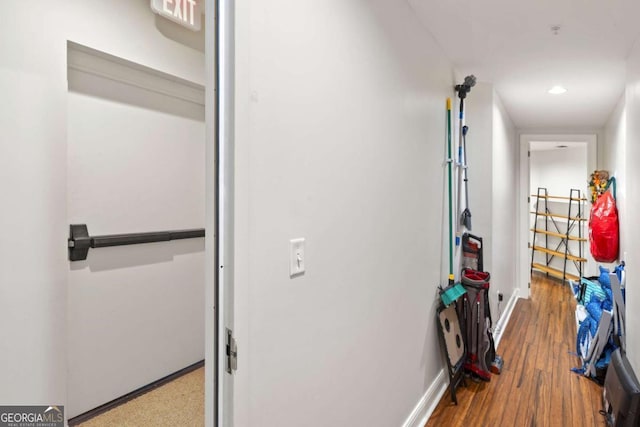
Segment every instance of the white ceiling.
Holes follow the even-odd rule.
[[[427,28],[452,62],[461,82],[465,75],[474,74],[480,82],[489,82],[493,84],[516,126],[520,128],[553,128],[602,127],[625,89],[625,60],[640,32],[640,1],[636,0],[425,0],[407,0]],[[568,91],[562,95],[553,95],[546,93],[553,85],[563,85]],[[550,30],[554,24],[561,27],[556,36]],[[472,103],[473,90],[468,99]]]

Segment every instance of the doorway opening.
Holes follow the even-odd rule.
[[[205,86],[85,46],[68,41],[67,146],[67,212],[69,224],[83,224],[92,241],[119,238],[117,247],[93,248],[84,257],[70,256],[68,278],[67,331],[68,365],[68,392],[67,413],[73,424],[102,413],[164,382],[169,378],[201,367],[204,361],[205,319],[204,241],[202,237],[165,241],[166,230],[203,230],[205,219],[205,164],[201,161],[205,153]],[[204,393],[200,390],[200,418],[204,418]]]
[[[523,134],[520,138],[519,245],[518,278],[523,296],[530,297],[531,273],[538,270],[547,276],[555,277],[564,282],[567,278],[588,274],[595,269],[595,264],[590,256],[586,239],[588,235],[587,222],[589,207],[588,203],[582,200],[587,194],[589,172],[596,169],[597,138],[596,134],[565,135],[547,135]]]

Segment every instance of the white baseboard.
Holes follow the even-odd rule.
[[[448,378],[446,368],[441,370],[413,410],[403,425],[403,427],[423,427],[426,423],[447,389],[448,383]]]
[[[513,293],[510,298],[505,309],[505,311],[495,328],[497,332],[494,336],[495,349],[497,349],[505,330],[515,306],[517,301],[519,297],[519,288],[515,288]]]

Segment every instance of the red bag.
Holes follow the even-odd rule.
[[[596,261],[601,262],[613,262],[618,259],[619,245],[619,228],[618,215],[614,196],[611,193],[611,191],[606,191],[596,200],[591,209],[589,224],[590,248],[591,253]]]

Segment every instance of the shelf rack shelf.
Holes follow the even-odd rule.
[[[583,225],[586,220],[584,213],[584,204],[586,200],[578,189],[571,189],[568,197],[549,195],[547,188],[539,187],[536,194],[531,195],[536,199],[536,209],[530,213],[535,215],[534,224],[531,230],[533,234],[533,240],[529,246],[531,250],[531,274],[535,269],[562,280],[579,280],[582,275],[583,265],[587,260],[583,255],[583,246],[587,239],[583,234]],[[557,208],[551,209],[548,201],[563,204],[562,208],[566,209],[566,213],[559,213]],[[551,263],[554,258],[562,259],[563,269],[552,267]],[[578,275],[567,272],[568,261],[574,264]],[[536,262],[535,256],[536,252],[544,254],[544,262]],[[537,241],[538,236],[544,236],[543,243]],[[573,253],[569,242],[574,242]]]

